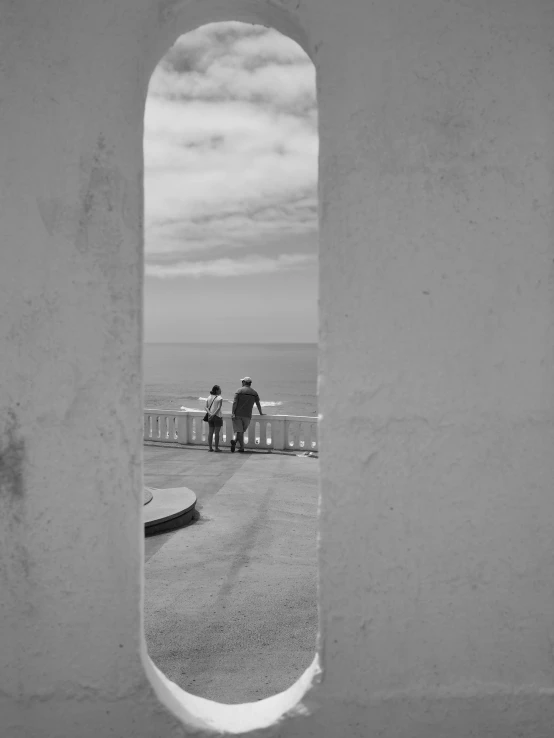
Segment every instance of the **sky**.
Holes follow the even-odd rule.
[[[204,26],[179,38],[154,71],[150,82],[145,113],[145,342],[317,342],[317,115],[314,65],[295,42],[270,29],[238,23],[221,23]]]

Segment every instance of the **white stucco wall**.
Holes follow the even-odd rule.
[[[553,721],[554,566],[553,293],[554,11],[545,0],[340,0],[179,2],[172,0],[2,1],[0,17],[0,709],[3,736],[192,736],[205,722],[237,732],[275,722],[279,711],[296,703],[306,686],[254,708],[226,709],[172,692],[141,654],[141,507],[142,115],[149,75],[176,36],[208,21],[233,19],[269,24],[299,41],[317,64],[320,118],[321,524],[321,678],[292,717],[257,733],[284,736],[420,738],[551,737]]]

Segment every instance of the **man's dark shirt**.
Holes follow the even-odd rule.
[[[235,394],[232,411],[235,416],[250,418],[252,417],[252,410],[254,405],[259,399],[258,393],[252,388],[247,386],[242,386]]]

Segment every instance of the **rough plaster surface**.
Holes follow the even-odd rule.
[[[0,4],[0,353],[2,365],[0,388],[0,708],[3,732],[10,736],[188,736],[204,725],[236,732],[272,723],[301,697],[303,682],[287,695],[229,711],[173,690],[141,655],[141,500],[142,115],[149,74],[177,35],[208,21],[233,19],[270,24],[302,43],[316,64],[320,112],[321,434],[320,606],[322,678],[290,717],[259,732],[285,736],[547,738],[554,722],[553,596],[553,292],[554,12],[545,0],[289,0],[190,0],[51,0],[3,0]]]

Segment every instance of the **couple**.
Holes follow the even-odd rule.
[[[234,438],[231,442],[231,453],[235,452],[237,441],[239,445],[239,452],[244,454],[244,433],[248,428],[252,415],[252,407],[256,404],[260,415],[264,414],[261,408],[259,394],[251,387],[252,381],[250,377],[245,377],[241,380],[242,386],[235,394],[232,409],[232,419],[234,434]],[[214,451],[212,445],[215,435],[215,451],[220,453],[219,444],[220,429],[223,423],[222,416],[222,404],[221,389],[218,385],[214,385],[209,396],[206,401],[206,410],[208,417],[209,432],[208,439],[209,451]]]

